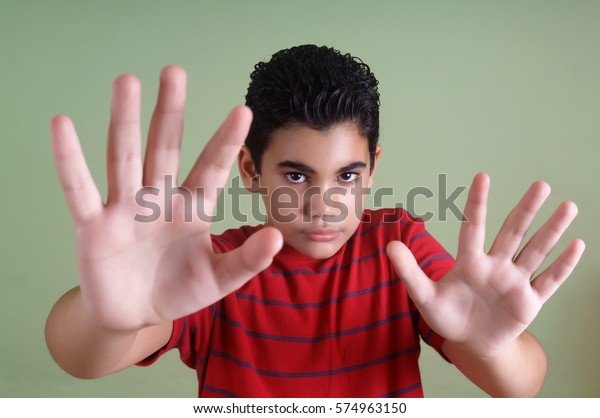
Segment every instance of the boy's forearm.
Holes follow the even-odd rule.
[[[547,369],[547,360],[543,349],[537,340],[529,332],[524,332],[508,347],[500,354],[492,358],[483,359],[473,355],[460,346],[448,341],[444,342],[442,349],[444,353],[463,374],[479,387],[491,396],[496,397],[531,397],[537,395],[544,382]]]
[[[46,325],[46,340],[50,353],[58,364],[66,371],[75,377],[84,378],[95,378],[116,372],[134,364],[164,345],[168,340],[172,324],[165,324],[147,328],[137,331],[117,331],[107,330],[99,327],[92,321],[84,307],[83,302],[79,288],[75,288],[68,292],[56,303],[49,316]]]

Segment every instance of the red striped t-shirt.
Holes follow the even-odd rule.
[[[172,336],[168,344],[139,365],[149,365],[167,350],[178,348],[183,362],[197,371],[200,397],[423,397],[418,363],[420,338],[439,351],[444,339],[431,330],[416,310],[385,252],[386,245],[393,240],[400,240],[409,247],[423,271],[433,280],[439,280],[454,265],[454,260],[425,229],[422,221],[415,219],[401,209],[381,209],[376,211],[366,210],[357,230],[334,256],[326,260],[310,259],[286,244],[270,266],[238,290],[208,308],[174,321]],[[261,225],[229,230],[211,239],[216,252],[226,252],[238,247],[252,234],[260,229]]]

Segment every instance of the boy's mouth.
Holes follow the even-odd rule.
[[[336,239],[338,235],[338,231],[331,229],[313,229],[315,230],[310,230],[303,233],[311,240],[318,242],[325,242],[332,241]]]

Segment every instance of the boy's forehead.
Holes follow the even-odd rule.
[[[341,163],[351,161],[364,160],[368,158],[368,140],[361,135],[355,124],[348,123],[334,125],[326,129],[317,129],[306,126],[294,126],[278,129],[272,135],[269,146],[265,152],[265,157],[276,160],[296,161],[311,166],[318,162],[329,161],[329,165],[333,165],[337,162]]]

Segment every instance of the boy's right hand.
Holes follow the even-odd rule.
[[[169,66],[162,70],[158,98],[150,126],[145,159],[141,156],[140,105],[141,86],[139,80],[129,74],[119,77],[114,81],[107,152],[108,198],[104,204],[87,166],[73,124],[67,116],[59,115],[51,120],[52,145],[59,179],[76,229],[78,271],[81,289],[86,308],[97,325],[112,330],[137,330],[143,327],[176,319],[206,307],[232,292],[269,265],[283,244],[281,233],[273,228],[265,228],[252,236],[240,248],[225,254],[214,254],[209,230],[210,224],[196,216],[196,207],[185,207],[183,199],[173,199],[173,222],[165,221],[164,185],[166,176],[177,179],[185,105],[186,73],[178,66]],[[219,188],[224,188],[231,167],[249,130],[252,114],[248,108],[240,106],[233,110],[205,147],[182,186],[191,192],[195,203],[197,198],[204,201],[204,213],[212,214],[217,201]],[[146,223],[134,220],[135,216],[145,214],[135,199],[136,193],[144,186],[157,187],[161,192],[154,201],[161,209],[159,220]],[[190,223],[185,221],[186,211],[194,214]]]

